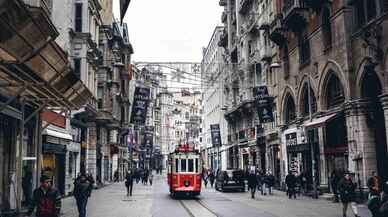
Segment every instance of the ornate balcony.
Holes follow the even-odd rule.
[[[275,18],[271,24],[269,35],[270,40],[271,40],[276,44],[279,46],[281,46],[287,42],[286,33],[282,23],[282,16],[283,15],[279,14],[275,16]]]
[[[284,2],[283,13],[282,11],[284,21],[284,25],[292,31],[296,32],[305,27],[306,23],[308,10],[304,0],[285,0]]]
[[[240,0],[240,2],[238,10],[240,14],[246,14],[248,12],[252,2],[252,0]]]

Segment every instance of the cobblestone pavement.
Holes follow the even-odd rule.
[[[295,200],[289,200],[286,196],[284,192],[275,191],[274,195],[261,196],[257,194],[256,199],[251,199],[248,193],[224,193],[218,192],[211,188],[204,189],[200,197],[196,200],[171,199],[168,194],[168,188],[165,182],[165,178],[160,176],[155,176],[155,182],[153,186],[145,186],[141,184],[135,184],[132,198],[126,196],[124,183],[116,183],[93,192],[88,204],[88,217],[194,217],[206,217],[210,216],[229,217],[332,217],[342,217],[341,210],[341,204],[332,202],[322,199],[317,200],[306,197],[301,197]],[[63,200],[62,217],[78,217],[75,201],[73,197],[68,197]],[[359,205],[360,217],[371,217],[370,213],[364,205]],[[354,216],[349,208],[348,217]]]

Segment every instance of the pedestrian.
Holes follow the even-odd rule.
[[[388,182],[384,183],[382,196],[381,199],[381,204],[379,210],[380,217],[384,217],[388,216]]]
[[[93,188],[94,180],[90,178],[90,175],[82,174],[80,174],[76,179],[74,183],[74,187],[73,196],[75,197],[78,211],[79,215],[79,217],[85,217],[86,215],[86,210],[88,199],[91,195],[91,192]]]
[[[215,176],[212,170],[211,172],[210,170],[209,179],[211,186],[212,189],[215,181]]]
[[[293,198],[296,199],[296,194],[295,190],[296,184],[297,181],[295,176],[293,172],[291,171],[289,171],[288,175],[287,175],[285,180],[287,187],[287,193],[290,200],[293,196]]]
[[[256,171],[250,171],[250,173],[249,173],[247,178],[248,180],[248,187],[251,193],[251,198],[253,199],[255,198],[255,194],[257,186],[257,178],[255,172]]]
[[[203,174],[202,178],[204,182],[205,188],[207,188],[208,181],[208,177],[207,170],[205,169],[203,170]]]
[[[33,191],[32,200],[28,211],[27,216],[31,216],[36,207],[36,211],[35,216],[38,217],[59,217],[60,213],[61,205],[61,196],[58,190],[51,186],[51,178],[47,176],[42,175],[40,179],[40,186]]]
[[[334,170],[333,170],[331,174],[330,183],[334,196],[334,201],[332,202],[337,203],[339,202],[338,185],[340,180],[340,175],[339,177],[338,171]]]
[[[146,185],[148,184],[148,178],[149,174],[148,169],[146,169],[143,174],[143,184]]]
[[[153,182],[153,175],[152,170],[149,175],[149,178],[148,179],[151,186],[152,186]]]
[[[117,169],[114,173],[114,182],[119,182],[119,173]]]
[[[272,188],[275,184],[275,178],[271,171],[269,171],[266,178],[267,178],[267,179],[266,183],[267,181],[268,194],[271,195],[272,195]]]
[[[263,178],[264,176],[261,171],[258,171],[256,176],[257,182],[257,189],[260,190],[262,196],[263,194],[264,196],[264,182]]]
[[[355,216],[356,217],[358,217],[358,212],[356,204],[354,201],[355,199],[355,193],[356,185],[353,181],[351,177],[349,172],[346,172],[343,177],[339,183],[338,189],[340,194],[341,201],[343,205],[343,217],[347,217],[347,211],[349,203],[351,204],[351,207]]]
[[[369,191],[369,197],[373,196],[374,195],[380,196],[381,190],[381,178],[377,175],[375,171],[372,171],[371,175],[372,176],[368,179],[367,184]]]
[[[134,175],[131,170],[129,171],[127,171],[126,175],[126,179],[125,184],[127,192],[127,196],[132,196],[133,187],[133,183]]]

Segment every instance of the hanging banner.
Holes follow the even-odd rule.
[[[272,108],[274,99],[273,97],[269,96],[268,90],[267,86],[263,85],[263,86],[254,87],[254,93],[255,101],[259,118],[260,119],[260,123],[264,123],[273,122],[274,120]]]
[[[133,131],[134,130],[130,129],[129,128],[127,138],[128,152],[132,152],[131,151],[134,145],[134,138]]]
[[[143,146],[147,148],[152,148],[153,146],[154,127],[155,126],[145,126],[144,135]]]
[[[131,119],[131,123],[139,125],[144,125],[146,120],[147,111],[148,105],[150,98],[150,90],[149,88],[141,87],[136,87],[135,89],[133,102],[132,107]]]
[[[211,134],[212,144],[214,146],[220,146],[222,145],[221,140],[220,128],[219,124],[214,124],[210,125]]]

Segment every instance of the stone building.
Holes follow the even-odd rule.
[[[374,0],[347,1],[341,0],[328,1],[287,0],[283,1],[274,1],[275,15],[268,30],[269,37],[278,47],[277,59],[282,67],[276,70],[277,84],[280,91],[276,103],[280,121],[282,144],[281,148],[283,179],[289,170],[299,173],[306,172],[310,184],[315,179],[320,188],[327,188],[330,175],[336,170],[341,171],[348,170],[354,173],[357,180],[364,188],[371,171],[377,171],[382,178],[387,180],[387,169],[388,164],[386,139],[387,131],[385,125],[387,119],[385,90],[387,85],[387,79],[383,76],[387,69],[387,18],[388,5],[386,1]]]
[[[124,23],[121,27],[119,23],[112,20],[111,23],[104,24],[100,29],[100,47],[104,60],[97,73],[97,80],[98,84],[97,91],[97,102],[98,100],[96,121],[97,131],[97,176],[101,178],[101,182],[111,181],[116,170],[121,181],[124,178],[128,163],[128,151],[127,136],[129,129],[129,111],[130,101],[129,94],[130,68],[131,55],[133,52],[132,46],[129,41],[127,25]]]
[[[92,94],[69,61],[69,54],[58,37],[60,33],[51,19],[54,11],[53,1],[19,0],[0,2],[0,7],[4,9],[0,15],[0,24],[2,31],[2,36],[0,40],[0,68],[1,90],[0,141],[1,152],[0,165],[0,185],[1,191],[0,212],[19,211],[28,199],[34,187],[38,186],[40,176],[44,161],[44,152],[48,146],[42,147],[42,132],[52,130],[47,127],[57,121],[52,119],[43,121],[48,116],[49,112],[55,116],[59,110],[66,114],[70,110],[80,109],[84,104],[88,102]],[[66,135],[69,124],[64,116],[58,115],[62,120],[60,124]],[[68,133],[65,143],[69,143],[70,138]]]
[[[227,159],[226,151],[228,150],[227,137],[227,124],[224,117],[226,102],[225,103],[224,84],[224,80],[226,73],[223,73],[226,68],[226,63],[225,48],[219,45],[223,43],[228,43],[226,39],[221,40],[221,37],[225,37],[226,30],[223,26],[216,27],[208,44],[203,53],[201,77],[202,84],[201,85],[203,94],[202,135],[203,140],[201,143],[201,150],[205,164],[205,168],[212,168],[215,170],[220,169],[224,170],[227,169]],[[210,128],[211,124],[219,124],[220,128],[222,146],[218,147],[214,146],[212,143]]]
[[[227,168],[234,168],[247,169],[249,165],[255,166],[262,171],[270,171],[280,178],[279,160],[279,146],[280,142],[278,136],[276,104],[268,109],[273,113],[273,121],[266,123],[261,122],[257,112],[257,106],[255,102],[255,90],[259,87],[265,86],[268,92],[271,97],[277,98],[278,92],[273,71],[276,54],[275,44],[271,42],[266,30],[269,26],[269,21],[273,16],[273,6],[272,1],[240,0],[222,0],[218,3],[225,8],[221,18],[225,26],[225,31],[220,40],[220,46],[225,47],[229,58],[224,71],[227,75],[224,81],[225,102],[230,102],[226,106],[226,112],[225,117],[228,122],[228,133]]]

